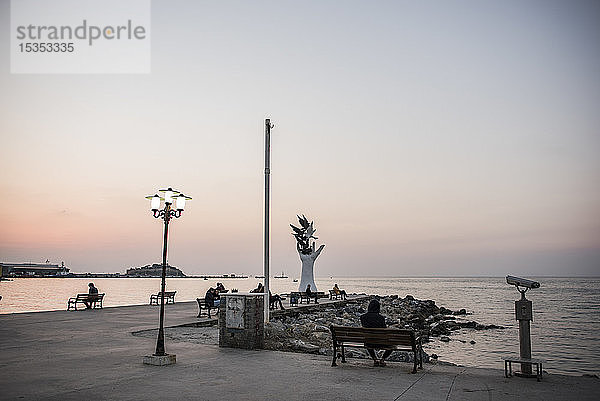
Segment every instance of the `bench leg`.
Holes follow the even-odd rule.
[[[345,348],[343,344],[342,344],[341,348],[342,352],[342,363],[346,363],[345,354]]]
[[[413,374],[417,373],[418,360],[417,357],[417,353],[415,350],[414,355],[414,363],[412,372]]]
[[[337,348],[334,343],[333,350],[333,356],[332,365],[330,366],[334,367],[337,366],[336,362],[337,352]]]

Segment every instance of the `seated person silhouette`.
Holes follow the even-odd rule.
[[[317,292],[313,292],[311,289],[311,285],[309,284],[308,283],[305,292],[308,298],[307,304],[308,303],[310,302],[310,298],[314,296],[315,300],[315,303],[318,303],[318,296]]]
[[[344,300],[348,299],[347,298],[347,295],[345,290],[340,290],[337,283],[335,284],[334,285],[333,290],[336,295],[341,295]]]
[[[385,318],[380,313],[380,302],[374,298],[369,304],[367,313],[361,315],[360,319],[362,327],[373,328],[386,328]],[[374,366],[386,366],[385,359],[391,355],[392,350],[385,350],[381,358],[378,358],[375,348],[378,345],[366,344],[365,345],[369,354],[374,361]]]
[[[281,296],[277,294],[273,295],[272,296],[271,291],[269,291],[270,299],[270,309],[277,309],[277,303],[278,303],[281,310],[283,310],[285,309],[282,304],[282,298]]]

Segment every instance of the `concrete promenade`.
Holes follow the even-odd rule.
[[[410,374],[411,364],[389,362],[388,366],[375,368],[366,360],[352,360],[335,368],[330,366],[330,358],[324,356],[266,351],[250,351],[166,340],[167,352],[177,354],[177,364],[163,367],[142,365],[142,357],[154,352],[156,339],[132,336],[133,331],[157,328],[159,307],[154,306],[129,306],[97,310],[63,311],[0,315],[0,400],[79,400],[83,399],[108,400],[401,400],[597,400],[600,393],[600,379],[546,374],[541,383],[533,379],[503,378],[502,361],[498,361],[498,370],[428,365],[416,374]],[[198,322],[196,302],[180,302],[166,307],[166,327]]]

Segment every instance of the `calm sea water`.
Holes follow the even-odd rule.
[[[316,283],[320,291],[332,288],[334,281],[349,292],[385,295],[397,294],[402,297],[409,294],[419,299],[433,299],[437,305],[453,309],[466,308],[472,315],[466,317],[481,323],[501,325],[506,329],[478,331],[465,329],[453,333],[449,344],[435,340],[425,346],[427,352],[438,354],[441,360],[467,366],[503,368],[502,356],[519,354],[518,323],[514,318],[514,301],[521,297],[514,287],[507,285],[504,278],[340,278],[317,278]],[[548,278],[537,278],[541,283],[541,288],[529,291],[526,297],[533,302],[534,320],[531,325],[532,339],[532,357],[546,360],[545,369],[551,373],[579,375],[586,373],[600,374],[600,302],[600,278]],[[156,293],[160,287],[160,278],[81,279],[25,278],[0,282],[0,314],[54,310],[66,310],[66,300],[77,293],[87,292],[87,283],[92,280],[101,292],[106,293],[104,306],[147,304],[151,293]],[[177,290],[176,301],[192,301],[204,295],[209,286],[215,286],[215,280],[167,278],[167,290]],[[221,279],[227,288],[236,288],[243,292],[255,288],[258,280],[250,279]],[[271,279],[272,292],[279,293],[297,290],[298,284],[289,279]]]

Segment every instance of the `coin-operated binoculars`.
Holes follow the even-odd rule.
[[[515,309],[516,319],[519,323],[520,359],[531,359],[531,348],[530,327],[530,323],[533,319],[532,302],[526,299],[525,294],[529,289],[541,287],[539,282],[508,275],[506,278],[507,284],[515,285],[517,289],[521,294],[521,299],[516,301],[515,302]],[[532,367],[531,363],[521,363],[521,372],[517,372],[514,374],[526,377],[536,377],[532,373]]]

